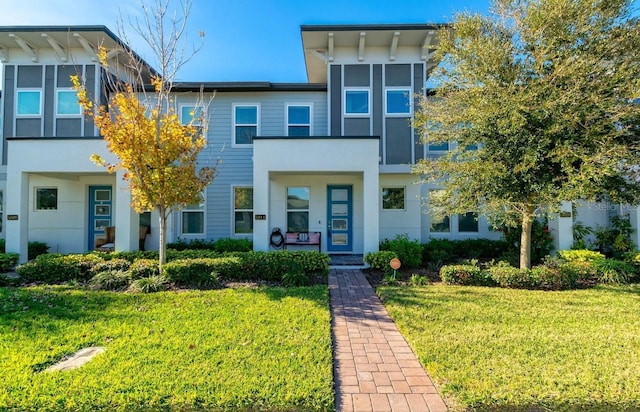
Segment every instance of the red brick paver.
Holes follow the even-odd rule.
[[[334,371],[336,391],[336,408],[338,412],[363,411],[405,411],[438,412],[448,411],[446,405],[415,355],[401,334],[360,270],[341,270],[331,269],[329,276],[329,285],[331,298],[332,331],[334,346]]]

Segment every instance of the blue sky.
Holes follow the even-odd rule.
[[[205,41],[202,49],[179,74],[179,80],[192,81],[248,81],[307,82],[301,45],[300,24],[428,23],[451,22],[457,12],[467,11],[485,13],[489,7],[489,0],[207,0],[194,0],[189,21],[189,39],[197,42],[199,30],[205,31]],[[126,20],[140,15],[139,0],[0,0],[0,26],[27,25],[104,25],[117,33],[117,23],[121,11],[125,19],[125,27],[132,47],[153,64],[152,58],[146,53],[142,40],[135,37]]]

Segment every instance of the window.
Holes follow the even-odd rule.
[[[258,133],[258,105],[234,105],[233,121],[234,123],[234,145],[251,145],[253,139]]]
[[[471,212],[466,213],[458,215],[458,232],[478,232],[478,214]]]
[[[450,232],[450,218],[445,213],[437,204],[438,200],[444,195],[444,191],[440,190],[431,190],[429,193],[429,201],[430,213],[429,217],[430,223],[430,232],[435,233],[446,233]]]
[[[407,115],[411,113],[411,93],[409,89],[394,89],[386,91],[386,115]]]
[[[287,232],[309,232],[309,211],[310,189],[307,187],[289,187],[287,190]]]
[[[36,188],[36,210],[57,210],[58,208],[57,202],[58,202],[58,188]]]
[[[78,116],[82,113],[80,105],[78,99],[77,92],[73,90],[57,90],[56,114],[60,116]]]
[[[382,206],[383,210],[405,210],[405,187],[382,187]]]
[[[17,97],[16,114],[19,116],[37,116],[41,115],[41,90],[19,90],[17,93]]]
[[[234,234],[253,234],[253,187],[234,187]]]
[[[428,149],[431,152],[437,152],[448,151],[449,149],[449,143],[447,142],[443,142],[445,143],[435,144],[429,144]]]
[[[181,123],[185,125],[190,124],[194,126],[201,126],[202,122],[202,115],[203,117],[202,107],[189,106],[185,105],[180,108]]]
[[[369,115],[369,90],[345,90],[345,115]]]
[[[204,228],[204,203],[199,203],[201,204],[188,205],[181,211],[182,223],[182,229],[181,233],[185,235],[201,235],[205,233]]]
[[[311,136],[311,107],[308,105],[287,105],[287,136]]]

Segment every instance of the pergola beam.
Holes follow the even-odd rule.
[[[46,39],[46,40],[54,50],[59,59],[63,62],[67,62],[68,60],[68,54],[65,48],[59,44],[56,40],[51,37],[46,33],[42,33],[41,36]]]
[[[434,53],[432,51],[431,44],[432,44],[435,37],[435,32],[433,31],[429,31],[425,37],[424,42],[423,40],[421,59],[424,60],[429,60],[433,57]]]
[[[38,62],[38,53],[37,49],[32,46],[20,37],[13,33],[9,33],[8,36],[14,39],[23,51],[30,57],[33,62]]]
[[[93,61],[97,61],[97,49],[86,40],[81,34],[77,33],[73,33],[73,35],[78,41],[85,50],[86,52],[92,56],[91,59]]]

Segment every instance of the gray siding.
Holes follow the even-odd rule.
[[[39,137],[41,134],[41,121],[38,117],[34,119],[16,119],[16,127],[15,136],[20,137]]]
[[[45,79],[44,102],[44,136],[54,136],[53,130],[54,126],[55,112],[55,66],[51,65],[47,65],[45,71]]]
[[[414,64],[414,92],[415,96],[424,94],[425,83],[424,74],[424,64]],[[420,143],[420,138],[419,134],[414,132],[415,156],[415,160],[416,164],[419,160],[424,158],[425,149],[424,145]],[[416,97],[414,100],[414,112],[418,109],[419,99]]]
[[[331,127],[330,134],[333,136],[340,136],[342,133],[341,123],[342,115],[342,91],[341,70],[341,66],[337,65],[332,65],[330,68],[330,83],[329,85],[330,89],[328,90],[331,107]]]
[[[385,82],[386,86],[411,86],[411,64],[387,64],[385,68]]]
[[[199,155],[202,165],[217,166],[218,173],[211,185],[206,189],[206,238],[211,239],[233,236],[233,186],[253,186],[253,148],[232,148],[232,107],[234,103],[256,103],[260,105],[259,135],[264,136],[282,136],[286,134],[285,112],[287,104],[296,104],[311,103],[313,107],[313,135],[326,136],[328,132],[327,96],[325,92],[264,92],[230,93],[218,92],[209,107],[208,147]],[[197,92],[192,95],[184,94],[176,98],[178,104],[193,104],[197,96]],[[180,228],[180,213],[175,213],[173,222],[179,234]]]
[[[4,109],[2,125],[3,125],[3,149],[2,164],[7,165],[7,144],[6,137],[9,137],[13,135],[14,112],[15,100],[15,90],[14,86],[15,76],[15,66],[11,65],[6,65],[4,68],[4,76],[2,98],[4,101]]]
[[[387,118],[386,123],[386,156],[387,164],[407,164],[411,162],[411,131],[408,118]]]
[[[70,78],[73,75],[81,75],[82,67],[77,68],[73,66],[58,66],[57,80],[56,83],[57,87],[65,88],[68,87],[72,87],[72,84]],[[91,91],[93,89],[87,88]],[[78,72],[80,69],[80,73]]]
[[[370,118],[346,118],[344,121],[344,136],[370,136]]]
[[[361,64],[357,65],[344,65],[344,83],[345,87],[368,87],[370,84],[370,65],[366,64]]]
[[[372,135],[382,137],[383,135],[383,93],[382,65],[378,64],[373,65],[373,76],[372,99],[373,126]],[[383,149],[383,139],[380,137],[380,154],[382,157]]]
[[[57,119],[56,124],[56,136],[67,137],[81,137],[81,127],[82,119],[76,118],[70,119],[66,119]]]
[[[87,90],[95,90],[96,84],[96,65],[85,65],[85,78]],[[84,116],[84,135],[88,137],[91,136],[97,136],[98,134],[94,129],[94,123],[91,117]]]
[[[17,85],[18,88],[42,88],[42,66],[18,66],[18,70]]]

